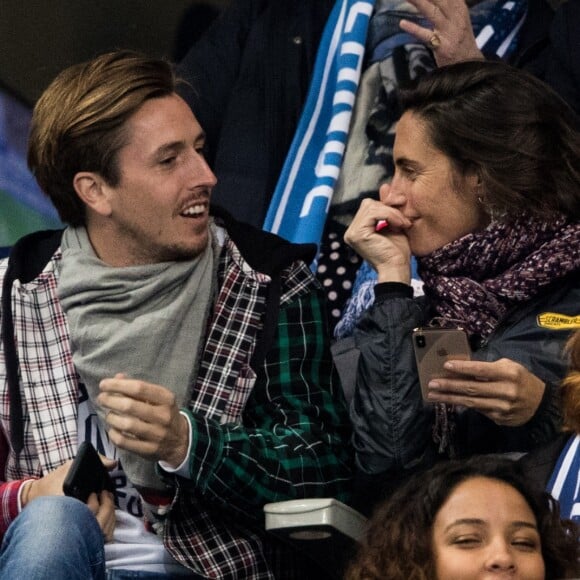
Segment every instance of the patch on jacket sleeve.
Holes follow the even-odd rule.
[[[538,327],[554,330],[571,330],[580,328],[580,315],[572,316],[550,312],[544,312],[546,313],[539,314],[537,318]]]

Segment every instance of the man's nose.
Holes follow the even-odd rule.
[[[204,156],[196,152],[195,153],[191,165],[191,180],[193,184],[195,181],[195,186],[203,185],[212,188],[216,185],[217,179],[206,160]]]

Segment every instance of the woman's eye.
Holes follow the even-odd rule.
[[[176,160],[176,156],[172,156],[170,157],[169,157],[162,159],[160,163],[163,165],[169,165],[173,163]]]
[[[536,551],[538,548],[538,544],[535,540],[531,539],[515,539],[512,541],[512,545],[521,550],[528,551]]]
[[[454,539],[452,543],[459,546],[459,547],[463,547],[467,548],[476,546],[480,544],[481,540],[478,536],[461,536]]]

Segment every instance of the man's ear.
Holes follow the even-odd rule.
[[[78,172],[73,179],[73,185],[81,200],[86,204],[87,208],[98,214],[106,217],[110,215],[112,210],[108,193],[109,188],[103,179],[98,173],[92,172]]]

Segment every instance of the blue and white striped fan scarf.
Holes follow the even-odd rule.
[[[328,19],[320,44],[308,95],[296,133],[271,202],[263,228],[296,243],[320,242],[335,184],[339,173],[346,144],[350,122],[363,63],[367,31],[375,0],[338,0]]]
[[[306,103],[265,219],[264,229],[297,243],[320,243],[330,203],[343,160],[353,108],[360,80],[369,23],[377,0],[337,0],[326,24],[319,48]],[[505,59],[516,44],[514,40],[523,20],[527,4],[525,0],[485,0],[470,10],[479,48],[486,54],[493,53]]]
[[[578,435],[570,438],[565,447],[561,453],[548,484],[548,490],[554,498],[559,501],[562,517],[571,519],[576,522],[580,523],[580,436]]]

